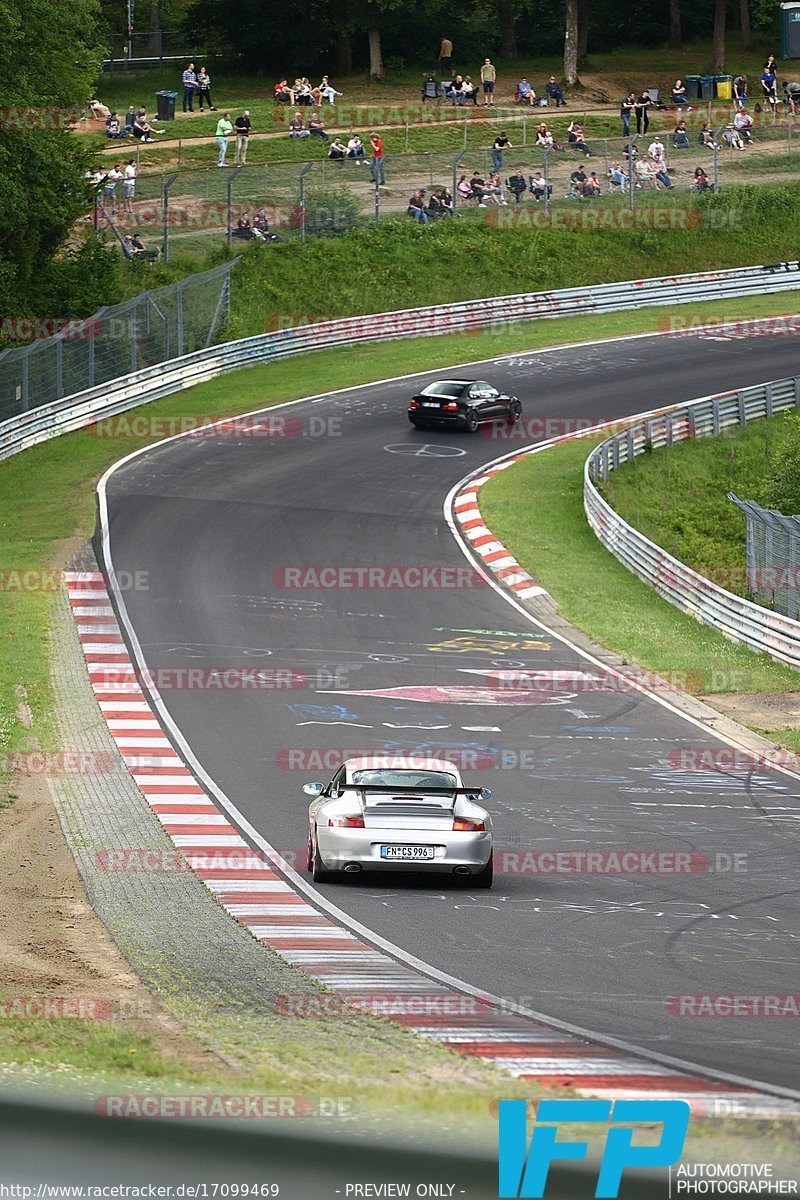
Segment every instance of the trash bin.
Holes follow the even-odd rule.
[[[686,89],[687,98],[694,99],[701,98],[700,77],[695,75],[688,75],[684,77],[684,82]]]
[[[701,76],[699,79],[699,98],[705,100],[712,100],[714,93],[714,76]]]
[[[155,92],[157,107],[157,121],[175,120],[175,103],[178,93],[173,91],[167,91],[161,90]]]
[[[715,90],[717,98],[723,100],[732,100],[732,76],[715,76]]]

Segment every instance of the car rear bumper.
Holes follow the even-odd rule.
[[[415,410],[408,414],[410,422],[416,426],[434,424],[462,428],[466,427],[466,417],[463,412],[455,413],[444,413],[439,410]]]
[[[398,871],[418,871],[428,873],[452,874],[456,868],[467,868],[471,875],[488,865],[492,852],[492,831],[475,832],[444,830],[421,831],[410,829],[341,829],[330,827],[322,827],[317,830],[318,851],[324,867],[330,870],[344,870],[348,864],[356,865],[363,870]],[[381,846],[394,846],[401,845],[434,847],[435,859],[387,858],[381,854]]]

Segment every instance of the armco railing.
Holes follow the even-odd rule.
[[[589,454],[584,470],[584,507],[589,523],[600,541],[622,564],[672,604],[735,640],[796,668],[800,668],[800,622],[761,607],[726,590],[680,562],[623,520],[600,494],[595,484],[608,478],[608,473],[652,448],[662,447],[692,437],[711,436],[756,419],[769,417],[800,405],[800,377],[776,381],[726,394],[697,400],[631,427],[605,440]]]
[[[631,281],[541,293],[532,293],[336,320],[251,337],[213,347],[117,379],[39,407],[0,424],[0,460],[43,441],[205,381],[221,373],[317,349],[402,338],[462,333],[529,320],[629,310],[664,304],[672,305],[800,288],[800,261],[725,271]]]

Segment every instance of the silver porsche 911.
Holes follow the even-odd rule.
[[[360,757],[346,760],[328,784],[308,783],[303,791],[314,798],[309,807],[308,868],[316,882],[332,881],[363,870],[392,871],[402,870],[469,877],[470,886],[488,888],[493,884],[491,816],[475,801],[488,799],[491,793],[486,788],[465,786],[458,769],[446,760],[415,758]]]

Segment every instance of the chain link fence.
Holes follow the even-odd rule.
[[[426,202],[433,191],[445,186],[452,193],[454,210],[463,217],[480,208],[475,217],[506,227],[524,227],[550,220],[565,227],[590,228],[599,220],[587,214],[591,208],[626,211],[627,215],[604,218],[609,228],[687,229],[721,217],[710,208],[702,209],[693,196],[702,190],[719,191],[729,184],[800,181],[800,133],[789,125],[766,120],[754,126],[742,152],[730,136],[731,112],[712,112],[714,127],[704,133],[706,111],[689,114],[685,137],[676,136],[677,115],[664,130],[618,137],[588,138],[583,149],[565,139],[551,148],[536,144],[536,130],[545,113],[501,119],[484,131],[486,145],[469,146],[471,122],[448,128],[455,142],[465,143],[446,150],[391,153],[383,161],[386,186],[377,186],[370,158],[331,160],[326,156],[304,159],[297,157],[303,146],[286,143],[294,158],[217,169],[215,147],[208,166],[140,174],[135,200],[129,210],[101,195],[96,203],[95,228],[123,234],[134,230],[155,240],[148,242],[167,260],[172,249],[200,254],[226,240],[230,247],[255,238],[248,226],[260,214],[269,226],[271,240],[285,241],[344,231],[357,225],[391,219],[408,220],[409,197],[419,188],[426,188]],[[491,145],[501,128],[508,132],[514,147],[503,151],[498,167],[501,191],[485,197],[485,205],[459,195],[458,184],[476,174],[486,180],[497,162]],[[660,173],[649,151],[657,136],[662,144]],[[513,191],[508,182],[516,171],[523,177],[524,190]],[[583,173],[589,181],[592,195],[581,194]],[[255,159],[258,142],[251,139],[250,156]],[[504,208],[516,210],[514,216],[497,214]],[[576,215],[557,218],[560,209]]]
[[[746,575],[749,593],[760,603],[767,605],[780,614],[796,620],[800,619],[800,606],[798,602],[798,575],[800,571],[800,516],[788,516],[771,509],[764,509],[752,501],[743,501],[732,491],[727,497],[744,513],[746,520]]]
[[[90,317],[66,322],[56,334],[0,352],[0,422],[74,393],[78,393],[121,376],[205,348],[220,340],[230,309],[230,275],[236,259],[201,274],[191,275],[178,283],[144,293],[124,303],[102,309]]]

